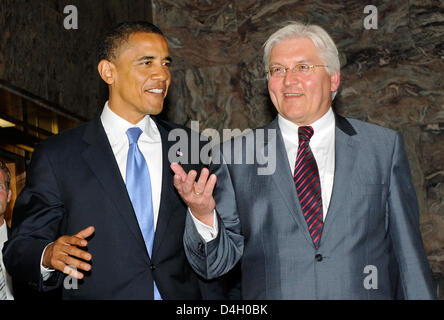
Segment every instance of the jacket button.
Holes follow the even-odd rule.
[[[151,268],[149,269],[153,271],[157,268],[156,267],[154,264],[150,264],[149,268]]]
[[[201,241],[198,245],[198,249],[200,253],[204,254],[205,252],[205,247],[203,243]]]
[[[316,253],[315,258],[318,262],[321,262],[323,260],[323,256],[321,254],[317,254]]]

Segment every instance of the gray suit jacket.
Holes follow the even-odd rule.
[[[258,143],[224,146],[223,153],[225,164],[212,167],[218,178],[215,194],[220,230],[217,238],[206,244],[196,230],[193,222],[188,216],[184,238],[184,242],[188,259],[197,272],[207,278],[217,277],[229,271],[241,257],[242,281],[242,295],[244,299],[432,299],[436,297],[430,269],[423,247],[419,226],[419,216],[416,196],[411,180],[409,167],[401,136],[394,131],[360,121],[336,116],[335,147],[335,173],[333,190],[319,249],[315,249],[302,213],[289,166],[282,136],[276,119],[263,129],[276,133],[274,140],[265,130],[265,141],[262,145],[259,128],[234,141],[253,139]],[[275,173],[258,175],[258,171],[268,156],[269,162],[275,152]],[[241,154],[243,164],[235,164],[236,158]],[[251,162],[251,152],[256,156]]]

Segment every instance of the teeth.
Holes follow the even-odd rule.
[[[294,93],[286,93],[285,96],[302,96],[302,94]]]
[[[160,94],[165,92],[163,91],[165,90],[161,89],[153,88],[155,89],[151,89],[147,90],[148,92],[153,93]]]

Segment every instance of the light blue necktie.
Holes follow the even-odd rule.
[[[152,250],[154,238],[154,218],[152,200],[152,194],[149,169],[144,157],[138,147],[137,142],[142,132],[141,128],[135,127],[127,129],[126,133],[129,141],[129,148],[127,160],[126,175],[126,185],[138,222],[141,231],[144,239],[145,244],[151,259],[152,256]],[[154,300],[161,300],[161,296],[154,281]]]

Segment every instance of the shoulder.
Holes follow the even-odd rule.
[[[357,136],[361,139],[366,139],[373,140],[377,142],[388,141],[393,141],[398,136],[400,136],[398,132],[392,129],[388,128],[375,124],[352,118],[343,118],[351,125],[356,132]]]
[[[351,118],[346,118],[346,119],[356,132],[355,135],[351,136],[352,141],[355,141],[363,152],[368,155],[376,153],[381,154],[393,154],[394,150],[400,147],[403,149],[404,144],[402,135],[395,130],[371,123]],[[341,139],[341,136],[338,136],[338,128],[336,134],[336,139]]]
[[[49,137],[40,143],[36,148],[34,154],[44,153],[47,154],[55,153],[61,155],[66,151],[71,153],[75,152],[78,147],[84,144],[83,139],[85,132],[89,126],[97,125],[92,121],[90,121],[70,129],[68,129],[56,135]]]
[[[161,128],[169,132],[175,129],[181,129],[186,131],[189,132],[192,130],[184,125],[182,125],[178,124],[164,120],[161,119],[153,116],[152,118],[160,130]]]
[[[392,129],[388,128],[372,123],[352,118],[345,118],[353,127],[359,133],[378,132],[382,134],[392,135],[396,135],[396,131]]]

